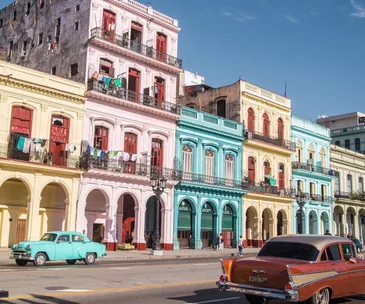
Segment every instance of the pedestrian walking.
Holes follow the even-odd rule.
[[[219,237],[219,250],[223,250],[224,246],[224,242],[222,234],[220,234]]]
[[[214,250],[219,250],[220,238],[219,234],[217,234],[215,239]]]
[[[241,235],[238,241],[238,256],[242,256],[243,254],[242,249],[243,251],[243,240]]]
[[[132,245],[135,235],[134,230],[131,232],[131,236],[130,243]]]
[[[129,244],[130,242],[130,238],[129,231],[127,231],[125,238],[125,243]]]
[[[326,230],[325,234],[323,235],[330,235],[332,234],[328,231],[330,230]]]

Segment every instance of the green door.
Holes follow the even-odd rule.
[[[190,245],[190,238],[192,235],[192,209],[190,203],[187,201],[182,201],[179,206],[178,221],[178,228],[177,226],[178,234],[178,239],[180,247],[189,247]]]
[[[233,232],[234,230],[233,211],[232,207],[228,205],[225,205],[223,210],[222,223],[222,231],[224,243],[225,248],[226,247],[230,247],[233,245],[232,242],[234,236]]]
[[[201,237],[203,245],[203,247],[207,247],[212,245],[214,226],[214,222],[213,217],[214,219],[213,209],[212,205],[209,203],[205,203],[202,209],[201,224]]]

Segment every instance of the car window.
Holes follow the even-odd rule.
[[[82,236],[76,235],[72,235],[72,241],[75,242],[84,242],[84,238]]]
[[[321,256],[321,261],[327,261],[327,259],[325,251],[324,251]]]
[[[57,236],[57,234],[51,233],[45,233],[40,240],[43,241],[49,241],[54,242],[56,240]]]
[[[277,257],[291,259],[296,259],[308,261],[316,261],[319,254],[319,250],[315,247],[309,244],[290,242],[267,242],[257,255],[263,257]]]
[[[329,246],[326,250],[328,258],[331,261],[336,261],[341,260],[341,256],[340,254],[339,247],[336,243],[336,245]]]
[[[353,246],[350,244],[341,244],[344,256],[351,256],[351,257],[355,256],[353,249]]]
[[[70,239],[69,235],[60,235],[58,239],[58,242],[69,242],[70,240]]]

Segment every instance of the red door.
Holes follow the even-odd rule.
[[[271,170],[270,163],[267,161],[265,161],[264,166],[264,173],[265,175],[269,175],[271,174]]]
[[[268,115],[265,112],[263,115],[263,135],[265,136],[269,136],[269,131],[270,123]]]
[[[140,82],[140,72],[137,70],[133,69],[129,69],[128,89],[128,100],[139,103]]]
[[[253,157],[249,157],[248,160],[248,177],[250,181],[250,182],[255,183],[255,159]]]
[[[125,243],[126,241],[126,235],[128,231],[129,233],[129,238],[132,239],[132,233],[134,225],[133,223],[135,220],[135,218],[134,217],[130,217],[123,221],[122,234],[122,243]]]
[[[67,157],[66,144],[68,143],[69,137],[70,122],[69,119],[64,117],[60,115],[52,115],[51,130],[50,139],[49,150],[52,155],[52,164],[56,165],[67,166]]]
[[[164,84],[164,80],[160,78],[156,78],[155,81],[155,97],[157,101],[157,106],[160,107],[161,107],[161,104],[164,100],[164,89],[165,91]]]
[[[254,112],[251,108],[249,109],[248,110],[248,118],[247,127],[249,131],[254,132],[255,128],[254,126],[255,122],[255,119]]]
[[[167,42],[166,36],[160,33],[157,33],[156,46],[156,57],[158,60],[166,62],[166,58]]]
[[[124,146],[124,151],[133,155],[133,154],[137,154],[137,135],[132,133],[125,133]],[[128,173],[134,174],[136,166],[135,165],[135,161],[129,161],[125,168],[125,172]]]
[[[18,133],[23,135],[26,136],[31,136],[32,123],[32,110],[24,107],[22,106],[13,106],[12,109],[12,114],[11,121],[10,132]]]
[[[106,10],[104,10],[103,13],[103,29],[102,34],[104,38],[105,39],[109,39],[107,40],[113,41],[115,36],[115,14]]]
[[[163,163],[163,143],[161,140],[157,139],[153,139],[152,141],[151,158],[151,165],[155,167],[160,168],[162,169]]]
[[[281,118],[279,118],[278,121],[278,137],[279,139],[283,139],[284,137],[284,127],[283,122]]]

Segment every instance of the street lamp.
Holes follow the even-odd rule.
[[[160,237],[159,225],[160,219],[159,220],[160,212],[160,199],[161,195],[164,191],[164,189],[166,186],[167,179],[164,176],[160,175],[160,170],[157,170],[157,174],[152,175],[150,179],[151,186],[156,196],[156,209],[155,222],[154,241],[152,245],[152,250],[156,251],[160,251],[161,250]]]
[[[300,192],[296,194],[296,201],[299,207],[300,214],[299,219],[300,220],[300,224],[298,228],[300,228],[299,234],[301,234],[303,233],[302,229],[303,221],[303,216],[302,218],[303,212],[303,208],[306,202],[306,198],[305,194],[304,194]]]

